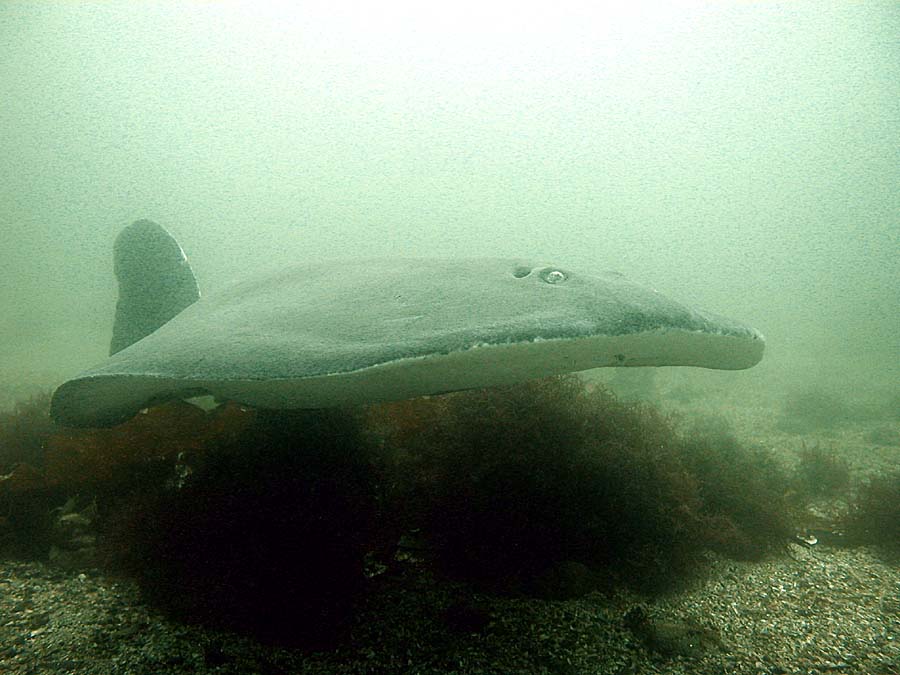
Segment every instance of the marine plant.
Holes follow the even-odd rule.
[[[45,443],[55,429],[49,415],[50,393],[41,393],[26,400],[17,402],[11,411],[0,414],[0,474],[9,472],[16,464],[25,463],[34,467],[43,467]]]
[[[847,539],[850,543],[858,545],[873,545],[878,547],[894,560],[900,558],[900,470],[872,477],[861,485],[844,520],[844,525]]]
[[[142,490],[169,475],[178,455],[202,454],[212,441],[230,437],[247,424],[252,415],[236,406],[225,406],[210,414],[181,401],[150,409],[121,425],[110,429],[66,429],[53,424],[49,416],[49,394],[20,403],[0,421],[0,454],[6,463],[0,476],[0,502],[7,532],[5,552],[16,555],[46,557],[53,530],[52,511],[74,496],[99,497],[102,509],[109,509],[118,495],[129,490]]]
[[[13,409],[0,415],[0,552],[9,556],[29,558],[46,553],[50,541],[51,519],[48,513],[61,497],[46,484],[43,470],[46,443],[56,428],[49,418],[49,394],[40,394],[15,404]]]
[[[57,496],[57,506],[74,493],[96,497],[101,546],[107,566],[136,577],[149,598],[178,616],[255,634],[262,639],[308,645],[327,643],[340,633],[364,584],[364,560],[374,555],[389,566],[400,535],[416,528],[433,545],[439,568],[492,590],[546,594],[583,592],[602,579],[620,579],[647,588],[665,588],[695,571],[701,551],[711,548],[742,557],[758,557],[776,549],[788,534],[785,479],[769,453],[739,444],[723,425],[684,429],[650,404],[621,400],[604,387],[587,387],[574,375],[374,406],[355,411],[248,411],[230,404],[208,414],[178,402],[156,407],[111,430],[55,430],[47,440],[42,474]],[[42,502],[38,515],[53,507]]]
[[[788,497],[790,493],[790,476],[771,451],[763,446],[739,442],[724,419],[714,417],[697,420],[683,436],[679,451],[685,469],[695,478],[706,519],[703,534],[704,545],[738,559],[758,559],[783,548],[792,533],[793,509]]]
[[[253,634],[261,640],[318,647],[339,635],[364,580],[363,561],[370,544],[375,508],[375,492],[360,424],[355,415],[338,410],[319,411],[259,411],[244,429],[207,447],[181,485],[156,480],[155,489],[136,491],[120,499],[105,528],[105,549],[115,567],[136,577],[148,598],[179,617]]]
[[[741,557],[756,557],[777,548],[789,534],[783,477],[765,450],[743,447],[725,433],[682,433],[671,420],[649,404],[622,401],[602,386],[588,391],[576,376],[566,376],[397,404],[393,411],[397,427],[379,425],[394,453],[396,483],[391,500],[402,512],[399,520],[430,534],[446,570],[498,590],[527,590],[562,563],[572,560],[643,585],[664,586],[692,568],[701,549],[713,547]]]
[[[848,461],[836,452],[833,446],[826,447],[818,443],[812,445],[802,444],[799,453],[799,460],[796,471],[796,486],[799,494],[811,497],[830,497],[838,495],[846,491],[850,485],[850,466]]]

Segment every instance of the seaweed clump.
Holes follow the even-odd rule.
[[[363,560],[369,546],[375,510],[375,490],[359,421],[353,414],[331,411],[257,411],[252,422],[236,435],[224,437],[191,460],[191,468],[178,471],[182,481],[159,483],[153,492],[136,492],[119,502],[105,528],[106,549],[117,567],[137,578],[147,597],[179,618],[249,633],[266,642],[317,647],[330,643],[344,630],[364,579]]]
[[[12,470],[17,464],[24,463],[34,467],[42,467],[44,460],[44,447],[47,440],[56,428],[49,416],[50,393],[43,393],[32,397],[25,401],[17,402],[13,409],[0,415],[0,473],[6,473]]]
[[[725,422],[717,417],[697,421],[676,447],[686,470],[694,477],[703,506],[701,526],[703,546],[738,559],[756,560],[783,548],[792,534],[794,513],[789,500],[791,478],[770,450],[760,445],[749,445],[739,442]]]
[[[108,429],[68,429],[54,424],[49,417],[49,393],[20,403],[0,420],[0,518],[2,552],[19,557],[44,558],[65,543],[59,537],[60,522],[71,524],[73,516],[64,505],[84,506],[96,501],[103,518],[121,495],[132,491],[150,490],[168,478],[180,455],[201,453],[219,439],[233,436],[251,417],[236,406],[226,406],[210,415],[187,403],[176,401],[144,411],[122,425]],[[93,556],[82,556],[83,560],[93,560]]]
[[[37,474],[62,502],[75,493],[83,497],[65,517],[81,514],[88,498],[102,562],[136,578],[149,598],[179,617],[249,633],[266,641],[311,646],[329,645],[343,632],[365,583],[367,558],[390,565],[400,536],[418,529],[443,570],[489,589],[557,597],[587,592],[602,579],[620,579],[646,589],[664,589],[697,569],[699,554],[708,548],[742,558],[757,558],[777,550],[789,537],[786,479],[767,450],[742,446],[721,423],[684,430],[650,404],[621,400],[603,387],[588,388],[574,375],[381,405],[355,411],[248,411],[230,404],[207,414],[179,402],[158,406],[111,430],[54,430],[42,443],[45,452]]]
[[[818,444],[807,446],[804,442],[799,453],[799,462],[797,468],[797,486],[799,494],[814,497],[833,497],[846,492],[850,485],[850,466],[847,460],[835,452],[834,448],[826,448]]]
[[[900,470],[889,474],[873,477],[867,482],[861,485],[848,513],[844,520],[844,526],[848,542],[857,545],[873,545],[878,547],[892,559],[900,559]]]
[[[48,413],[49,396],[20,404],[0,425],[0,455],[10,473],[0,476],[0,540],[4,553],[83,567],[101,566],[136,578],[148,600],[182,619],[238,630],[272,642],[316,646],[335,639],[346,624],[353,602],[362,587],[364,557],[369,548],[376,508],[372,464],[358,415],[339,411],[250,411],[235,405],[224,405],[209,413],[178,400],[144,411],[125,423],[110,429],[69,429],[53,426]]]
[[[52,523],[50,512],[60,499],[59,492],[47,484],[43,470],[45,459],[46,444],[56,429],[49,416],[50,395],[45,393],[17,403],[13,409],[0,415],[0,551],[7,555],[30,558],[45,552],[50,547]]]
[[[666,587],[694,567],[699,552],[710,547],[740,557],[759,557],[781,545],[790,533],[785,502],[786,480],[763,449],[748,450],[724,433],[683,434],[659,410],[640,402],[622,402],[604,388],[587,389],[576,376],[567,376],[401,403],[376,409],[387,444],[393,451],[395,481],[389,501],[399,509],[398,521],[429,534],[447,571],[497,590],[535,592],[550,573],[573,562],[592,570],[601,569],[644,587]]]

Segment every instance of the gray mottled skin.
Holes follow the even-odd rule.
[[[51,412],[56,421],[73,426],[108,426],[121,422],[155,401],[204,393],[266,407],[322,407],[396,399],[514,381],[601,366],[684,365],[726,369],[748,368],[761,360],[765,342],[759,332],[736,321],[689,308],[612,273],[585,274],[557,266],[502,259],[379,259],[303,264],[251,278],[193,303],[156,331],[60,386],[54,395]]]

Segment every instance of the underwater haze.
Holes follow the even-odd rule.
[[[764,363],[749,372],[714,374],[743,386],[784,388],[805,381],[890,390],[900,379],[900,3],[757,3],[533,4],[456,3],[443,9],[432,3],[171,3],[3,2],[0,6],[0,327],[0,379],[13,395],[56,384],[107,355],[116,295],[111,246],[120,228],[141,217],[156,220],[179,238],[206,292],[251,271],[295,261],[391,256],[493,256],[537,259],[587,271],[615,269],[678,300],[746,321],[765,333],[769,345]]]

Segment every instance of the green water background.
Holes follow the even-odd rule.
[[[16,390],[54,384],[106,355],[115,297],[110,244],[120,228],[138,217],[154,218],[178,236],[207,292],[251,270],[296,260],[380,256],[510,256],[542,260],[584,270],[614,268],[673,297],[747,321],[767,334],[769,349],[764,363],[749,372],[708,375],[741,387],[781,391],[809,381],[859,392],[896,389],[900,374],[900,2],[840,2],[629,4],[630,10],[561,3],[552,5],[336,3],[2,3],[0,17],[0,379]]]

